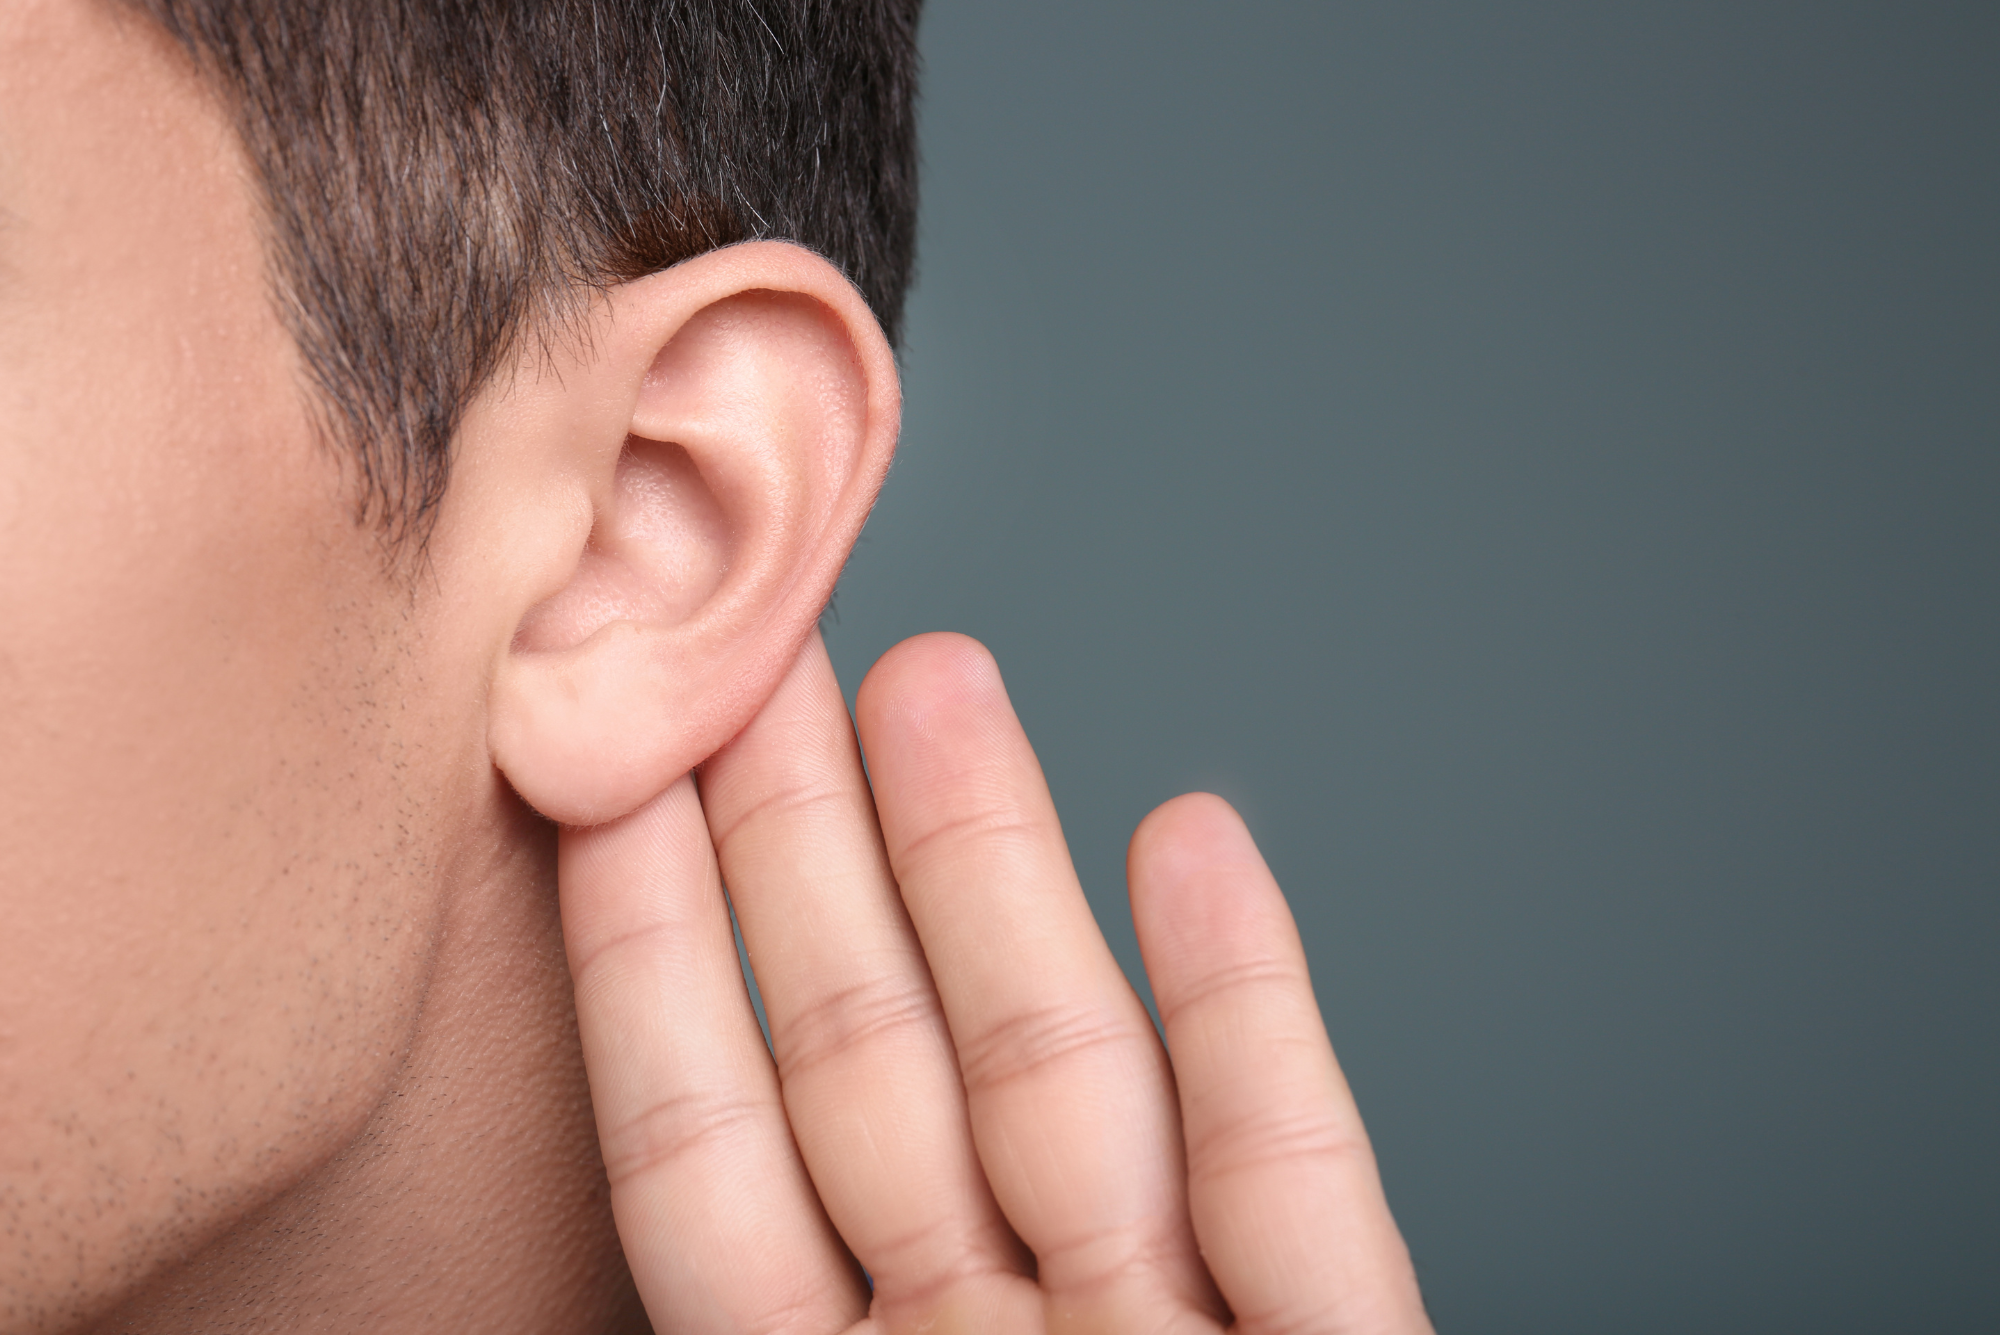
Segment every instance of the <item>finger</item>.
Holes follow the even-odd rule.
[[[1178,1080],[1186,1138],[1192,1218],[1209,1267],[1245,1334],[1312,1329],[1348,1333],[1429,1331],[1406,1249],[1389,1212],[1365,1130],[1331,1048],[1314,999],[1301,943],[1286,903],[1240,819],[1222,799],[1199,793],[1169,801],[1143,821],[1131,842],[1129,876],[1135,923]]]
[[[1166,1062],[1149,1019],[1103,942],[1076,879],[1045,784],[988,653],[964,636],[932,635],[905,642],[878,662],[861,689],[857,713],[892,865],[935,977],[957,1051],[980,1159],[1006,1216],[1037,1256],[1051,1326],[1094,1330],[1167,1329],[1197,1311],[1218,1312],[1186,1216],[1178,1115]]]
[[[741,976],[724,897],[692,780],[685,778],[630,816],[597,828],[563,830],[558,856],[564,931],[576,993],[577,1017],[619,1233],[649,1315],[660,1330],[720,1332],[841,1329],[865,1311],[865,1287],[819,1206],[786,1125],[776,1079]]]
[[[746,731],[702,767],[700,795],[763,997],[792,1131],[832,1221],[875,1283],[875,1313],[891,1328],[925,1328],[944,1312],[990,1315],[989,1329],[1016,1331],[1037,1303],[1029,1262],[990,1194],[973,1147],[955,1057],[930,974],[890,873],[846,705],[818,636]]]

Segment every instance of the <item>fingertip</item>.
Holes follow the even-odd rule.
[[[1224,826],[1243,828],[1243,821],[1231,804],[1216,794],[1198,791],[1181,794],[1157,806],[1142,820],[1133,838],[1135,845],[1142,840],[1171,839],[1190,837],[1201,838],[1205,833]]]
[[[856,719],[869,728],[900,723],[921,725],[925,720],[958,704],[983,708],[1006,698],[997,663],[988,649],[974,638],[954,632],[931,632],[908,638],[885,652],[867,674],[856,694]]]
[[[1135,895],[1142,882],[1170,893],[1215,868],[1253,866],[1262,871],[1265,863],[1243,819],[1230,803],[1213,793],[1195,792],[1174,797],[1149,813],[1136,828],[1128,847],[1128,872]]]
[[[1128,891],[1142,956],[1164,1011],[1178,1007],[1180,997],[1201,986],[1200,980],[1248,960],[1284,961],[1288,969],[1302,967],[1302,954],[1288,904],[1239,814],[1226,800],[1209,793],[1189,793],[1173,799],[1148,814],[1135,832],[1128,855]]]

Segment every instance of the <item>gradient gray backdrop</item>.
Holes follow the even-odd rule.
[[[1476,1332],[2000,1330],[2000,330],[2000,6],[1521,5],[1128,0],[931,0],[925,21],[927,186],[921,279],[910,315],[903,453],[827,625],[849,691],[879,651],[921,629],[964,629],[995,648],[1063,810],[1083,879],[1128,970],[1136,964],[1121,878],[1124,838],[1149,806],[1190,786],[1220,790],[1244,809],[1298,909],[1324,1005],[1441,1327]]]

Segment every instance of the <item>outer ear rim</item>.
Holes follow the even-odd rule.
[[[520,653],[513,648],[513,629],[539,598],[521,605],[496,651],[488,686],[488,754],[526,802],[563,825],[592,825],[618,818],[650,800],[737,734],[776,688],[821,614],[889,470],[900,424],[901,395],[894,352],[862,294],[827,259],[790,242],[752,241],[721,248],[614,288],[592,311],[593,327],[576,341],[576,357],[617,367],[603,387],[624,403],[628,428],[636,416],[639,393],[658,351],[701,312],[741,294],[764,292],[802,296],[829,310],[842,330],[863,391],[858,433],[835,485],[786,520],[815,530],[799,558],[764,590],[743,589],[732,643],[703,642],[628,620],[612,620],[571,648]],[[651,704],[648,719],[611,718],[614,695],[635,696]]]

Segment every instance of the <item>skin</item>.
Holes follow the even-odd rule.
[[[752,724],[700,770],[634,814],[562,838],[564,916],[583,1038],[620,1231],[655,1323],[685,1330],[1402,1332],[1430,1330],[1361,1125],[1314,1004],[1302,949],[1284,900],[1241,821],[1219,797],[1188,794],[1153,811],[1133,837],[1129,869],[1136,923],[1173,1061],[1091,920],[1040,772],[989,654],[965,636],[929,635],[894,648],[863,681],[855,711],[869,776],[829,663],[815,640]],[[765,998],[773,1046],[769,1057],[735,975],[718,873],[728,881]]]
[[[493,1294],[491,1329],[608,1328],[631,1299],[605,1208],[552,896],[554,836],[512,798],[483,751],[485,661],[433,592],[387,572],[371,534],[355,527],[341,464],[310,432],[291,344],[273,314],[244,167],[223,121],[161,40],[92,6],[8,4],[0,16],[0,619],[0,894],[8,927],[0,945],[0,1330],[70,1330],[127,1303],[129,1328],[214,1327],[217,1310],[399,1310],[414,1325],[468,1292]],[[423,1148],[479,1134],[506,1151],[452,1162]],[[369,1265],[396,1275],[388,1291],[368,1296],[341,1273]],[[602,1293],[571,1320],[565,1290]],[[544,1214],[545,1238],[499,1220]]]
[[[353,478],[324,440],[270,294],[255,194],[222,112],[160,35],[92,0],[16,0],[0,12],[0,756],[0,1331],[343,1330],[1077,1330],[1414,1331],[1429,1329],[1360,1124],[1319,1020],[1292,920],[1240,821],[1217,798],[1182,797],[1147,818],[1132,842],[1133,905],[1172,1060],[1090,921],[1039,772],[990,657],[962,637],[920,637],[885,656],[849,718],[812,627],[889,464],[899,408],[892,356],[862,301],[822,260],[779,243],[733,247],[612,291],[546,345],[534,338],[468,409],[439,526],[422,559],[390,552],[355,517]],[[774,1051],[763,1046],[737,970],[721,883],[726,876],[770,1011]]]

